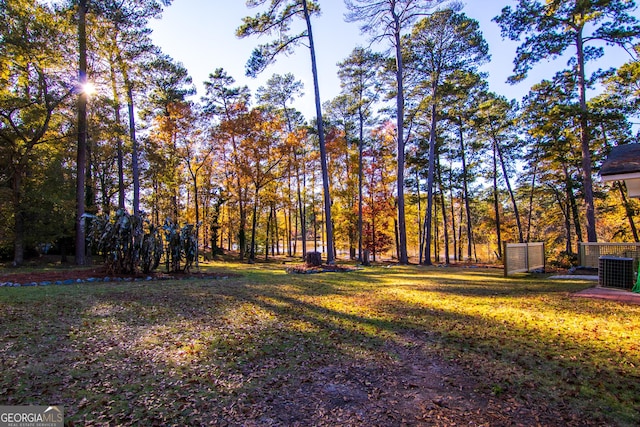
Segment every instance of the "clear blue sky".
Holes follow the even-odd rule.
[[[215,69],[221,67],[234,77],[238,85],[248,85],[253,94],[274,73],[282,74],[291,72],[305,84],[305,96],[294,105],[309,119],[315,116],[309,54],[304,46],[299,47],[294,55],[288,57],[282,56],[260,76],[256,79],[245,77],[244,72],[246,62],[255,46],[268,40],[255,37],[241,39],[235,38],[235,31],[244,16],[254,15],[259,9],[248,9],[243,0],[173,0],[173,4],[164,11],[162,19],[152,21],[154,43],[187,68],[198,90],[198,98],[204,94],[202,84]],[[566,66],[566,60],[552,63],[543,60],[536,65],[529,79],[514,86],[504,83],[513,70],[513,60],[517,43],[501,39],[499,26],[490,20],[499,14],[503,6],[516,4],[514,0],[467,0],[463,11],[470,17],[479,21],[481,30],[490,47],[492,61],[482,69],[489,73],[489,82],[491,90],[508,98],[520,99],[528,93],[530,86],[544,78],[549,78]],[[346,58],[357,45],[367,46],[367,38],[360,35],[358,24],[344,22],[345,9],[343,0],[318,0],[323,14],[312,22],[319,70],[320,92],[323,102],[334,98],[340,91],[336,64]],[[629,60],[625,52],[616,48],[609,48],[601,67],[617,66]],[[594,69],[599,65],[590,65]]]

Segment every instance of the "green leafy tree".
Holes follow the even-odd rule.
[[[472,192],[472,187],[477,175],[481,142],[478,137],[478,133],[473,126],[472,118],[477,112],[481,97],[487,90],[488,84],[481,74],[474,72],[463,71],[455,73],[451,80],[456,83],[447,88],[453,91],[448,97],[448,104],[444,116],[455,135],[457,149],[452,151],[454,162],[459,163],[460,167],[459,175],[461,183],[461,189],[464,206],[464,220],[467,243],[466,258],[471,261],[474,237],[473,226],[474,220],[471,207],[473,197]],[[461,210],[459,223],[461,228],[458,234],[458,259],[462,259],[462,232],[463,216]]]
[[[393,160],[394,138],[395,128],[388,122],[379,126],[372,131],[371,142],[364,152],[365,198],[366,202],[363,208],[364,227],[363,244],[372,254],[373,261],[377,261],[377,256],[391,248],[393,244],[394,227],[393,218],[394,203],[393,196],[393,182],[395,165]]]
[[[154,192],[150,196],[156,201],[151,204],[155,223],[159,223],[161,215],[171,217],[174,222],[178,222],[180,215],[180,189],[183,179],[181,168],[181,161],[179,149],[186,139],[194,125],[194,116],[191,103],[186,98],[196,92],[191,79],[183,65],[166,56],[161,56],[148,66],[151,82],[147,103],[141,113],[150,125],[150,130],[146,149],[147,159],[149,163],[148,172]]]
[[[640,117],[640,61],[637,56],[640,55],[640,44],[636,44],[633,48],[632,53],[632,59],[618,68],[615,72],[605,80],[605,88],[606,96],[624,109],[625,115],[636,118]]]
[[[247,113],[250,94],[247,86],[237,87],[233,86],[236,81],[221,68],[219,68],[209,75],[209,80],[204,82],[206,94],[202,99],[205,113],[209,118],[218,122],[214,133],[219,145],[220,162],[225,170],[225,185],[228,193],[233,196],[238,207],[239,219],[237,224],[240,259],[244,260],[246,248],[247,207],[249,199],[247,177],[241,173],[242,161],[241,142],[244,131],[242,116]]]
[[[417,23],[406,43],[406,55],[411,58],[407,65],[414,77],[415,83],[411,89],[416,96],[423,94],[420,98],[419,111],[427,111],[429,146],[427,156],[428,160],[427,191],[427,201],[425,225],[425,249],[424,264],[431,264],[430,248],[432,239],[431,220],[433,209],[433,190],[435,186],[436,160],[436,144],[438,136],[438,124],[448,93],[447,86],[451,85],[452,79],[461,71],[472,72],[480,65],[488,60],[488,46],[479,29],[478,22],[453,9],[446,9],[435,13]]]
[[[545,80],[533,86],[529,94],[525,97],[521,114],[521,123],[535,143],[529,156],[530,169],[536,168],[539,178],[540,185],[550,196],[549,210],[559,210],[563,219],[566,246],[564,251],[568,254],[573,254],[572,241],[574,237],[579,242],[583,241],[583,225],[579,209],[578,193],[581,183],[579,178],[580,168],[580,149],[577,143],[579,124],[574,112],[575,106],[576,79],[572,72],[560,72],[551,80]]]
[[[291,177],[295,172],[297,201],[297,215],[299,219],[302,249],[302,258],[306,257],[307,218],[303,192],[307,194],[304,185],[305,177],[301,175],[302,164],[304,160],[305,150],[302,143],[305,139],[295,136],[304,125],[299,112],[288,106],[297,96],[301,96],[304,87],[302,82],[295,79],[294,74],[288,73],[284,75],[275,74],[266,82],[266,86],[258,88],[257,93],[258,102],[278,112],[283,115],[288,134],[290,152],[290,160],[287,164],[288,168],[287,178],[290,187]],[[298,225],[297,220],[294,235],[298,235],[297,229]],[[290,212],[289,218],[293,217]]]
[[[371,123],[373,115],[373,106],[379,99],[379,86],[377,78],[382,65],[382,55],[375,53],[363,48],[358,47],[353,50],[350,56],[338,64],[338,73],[341,83],[341,92],[346,95],[349,102],[349,110],[355,117],[358,142],[358,249],[358,260],[362,263],[363,209],[363,186],[364,176],[363,153],[365,141],[365,128]]]
[[[158,49],[152,44],[150,36],[151,30],[147,25],[150,19],[159,17],[162,12],[162,7],[170,5],[172,0],[103,0],[92,3],[91,9],[100,19],[101,27],[93,31],[101,31],[100,36],[96,37],[97,47],[102,50],[102,55],[107,58],[110,68],[114,107],[117,122],[120,123],[120,98],[116,82],[121,80],[127,103],[129,138],[131,145],[131,165],[133,192],[132,202],[134,215],[138,215],[140,198],[139,145],[136,135],[135,112],[135,93],[142,85],[144,71],[143,60],[154,61],[149,57],[154,57],[159,54]],[[118,154],[119,178],[119,205],[124,205],[123,160],[120,150]]]
[[[357,150],[356,131],[357,121],[350,97],[343,93],[324,104],[326,114],[327,144],[327,149],[329,161],[329,171],[331,178],[331,191],[334,198],[334,210],[333,215],[335,222],[334,229],[337,246],[340,241],[348,241],[349,255],[352,259],[356,256],[357,236],[357,212],[356,208],[357,198]]]
[[[61,118],[58,113],[63,104],[75,90],[74,83],[65,81],[66,67],[61,51],[52,44],[51,40],[66,40],[67,30],[49,7],[31,1],[7,0],[0,3],[0,164],[2,169],[0,179],[9,185],[11,197],[11,215],[13,219],[13,265],[19,265],[24,262],[25,240],[25,231],[28,226],[24,195],[25,185],[32,174],[32,168],[38,157],[43,156],[47,146],[55,142],[54,138],[59,137],[55,132],[61,125]]]
[[[602,150],[596,150],[595,154],[599,160],[605,158],[613,146],[633,143],[632,127],[629,119],[634,113],[634,100],[617,92],[610,92],[610,85],[604,93],[590,100],[589,104],[594,130],[594,140],[598,147],[602,147]],[[624,181],[617,181],[613,184],[614,192],[619,198],[613,196],[612,192],[607,192],[606,200],[609,210],[616,211],[618,206],[622,207],[628,223],[628,229],[623,225],[624,221],[615,220],[606,222],[612,223],[612,227],[617,229],[613,234],[622,238],[626,241],[632,239],[636,242],[640,242],[640,235],[634,218],[637,211],[637,202],[629,199]]]
[[[575,48],[575,54],[571,56],[570,62],[576,69],[579,101],[580,141],[582,160],[583,190],[585,195],[588,242],[597,242],[596,220],[592,173],[591,134],[587,96],[588,81],[585,68],[586,62],[601,58],[604,54],[604,48],[591,43],[602,42],[611,45],[628,46],[640,33],[640,26],[637,19],[631,14],[635,8],[634,1],[618,0],[601,1],[561,0],[551,0],[544,2],[533,0],[520,0],[514,10],[508,5],[495,20],[501,27],[503,36],[518,41],[525,37],[524,41],[518,48],[516,53],[514,75],[508,81],[514,83],[523,80],[534,65],[545,58],[556,58],[571,48]]]
[[[506,186],[512,205],[517,228],[517,236],[520,243],[524,243],[524,234],[519,210],[512,184],[513,166],[519,158],[519,152],[523,142],[517,135],[516,121],[517,107],[515,101],[508,101],[503,97],[488,92],[483,98],[474,119],[476,128],[480,134],[489,141],[493,152],[497,157],[502,173],[502,178]],[[497,252],[501,253],[500,245]]]

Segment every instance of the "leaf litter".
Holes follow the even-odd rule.
[[[55,403],[63,405],[69,425],[137,425],[304,426],[312,425],[371,426],[421,426],[602,425],[603,417],[582,415],[569,402],[545,401],[534,392],[538,384],[520,368],[491,360],[487,349],[487,359],[472,357],[464,334],[481,333],[479,325],[459,325],[445,341],[440,334],[419,326],[420,318],[437,312],[433,306],[416,312],[410,307],[401,307],[383,298],[386,290],[350,289],[304,277],[304,282],[265,283],[257,288],[254,282],[236,278],[224,283],[180,282],[109,284],[46,290],[9,290],[14,298],[0,299],[0,314],[4,329],[0,342],[0,361],[4,374],[0,383],[4,403],[14,405]],[[579,373],[559,367],[559,374],[568,382]],[[48,292],[47,298],[33,292]]]

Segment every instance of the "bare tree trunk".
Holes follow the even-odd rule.
[[[581,138],[583,188],[586,207],[587,233],[588,242],[597,242],[595,207],[593,191],[592,166],[590,147],[590,136],[588,120],[588,110],[586,96],[585,62],[583,46],[582,29],[576,33],[577,58],[578,72],[578,87],[580,98],[580,116]]]
[[[434,252],[433,257],[437,263],[441,262],[440,261],[440,246],[439,233],[440,235],[438,219],[437,217],[438,215],[438,204],[436,199],[434,202],[433,210],[434,210],[432,218],[433,236],[432,240]],[[435,196],[437,200],[437,193]]]
[[[427,236],[426,231],[429,226],[427,221],[430,221],[430,216],[425,212],[424,216],[422,229],[423,229],[422,237],[420,243],[422,263],[423,265],[427,265],[427,256],[430,256],[430,252],[431,251],[427,252],[426,246],[431,244],[427,240]]]
[[[256,185],[254,196],[253,213],[252,222],[251,239],[249,259],[251,261],[255,261],[256,230],[257,230],[258,200],[258,188]]]
[[[265,261],[269,260],[268,259],[269,251],[269,244],[270,232],[272,225],[273,211],[270,207],[269,211],[269,215],[267,219],[265,233]]]
[[[227,252],[230,252],[232,248],[233,232],[233,227],[231,221],[231,210],[230,206],[226,205],[227,223]],[[221,247],[223,247],[223,245],[222,240],[221,241]],[[222,239],[222,235],[224,233],[221,233],[221,239]]]
[[[447,265],[450,264],[449,239],[446,202],[445,193],[442,182],[442,174],[440,166],[439,155],[438,156],[437,162],[438,166],[437,169],[438,179],[440,191],[441,203],[443,231],[443,239],[445,258],[445,262]]]
[[[531,229],[532,225],[533,207],[533,201],[535,189],[537,174],[537,154],[532,178],[531,189],[529,198],[528,220],[526,238],[526,242],[531,242]]]
[[[404,94],[403,81],[404,71],[402,55],[402,50],[399,18],[394,12],[395,26],[395,31],[394,35],[396,54],[396,72],[397,94],[396,98],[397,114],[397,206],[398,232],[399,246],[398,259],[400,264],[408,264],[407,244],[405,214],[404,185],[405,152],[404,129]],[[425,260],[426,263],[430,263],[430,260]],[[430,229],[429,234],[427,238],[430,238]]]
[[[567,167],[566,163],[563,162],[562,164],[565,177],[565,183],[567,198],[567,203],[569,204],[573,218],[577,241],[582,243],[583,237],[581,227],[581,223],[579,213],[578,206],[574,192],[573,181]]]
[[[422,244],[423,240],[422,214],[422,207],[420,187],[420,179],[418,170],[416,167],[415,176],[416,182],[417,206],[418,210],[417,214],[418,218],[417,217],[419,236],[418,235],[419,249],[419,264],[422,264],[423,260],[423,248]]]
[[[78,111],[77,120],[78,131],[77,140],[76,215],[76,236],[75,261],[77,265],[85,265],[85,234],[84,225],[85,203],[86,155],[87,127],[87,99],[88,95],[85,90],[82,90],[78,97],[77,106]],[[79,51],[79,82],[83,89],[87,82],[87,55],[86,24],[87,0],[79,0],[79,18],[78,29]]]
[[[361,105],[359,108],[359,131],[358,154],[358,262],[363,263],[363,160],[364,138],[364,119]]]
[[[461,205],[459,210],[458,235],[459,242],[458,245],[458,259],[459,261],[463,260],[462,247],[462,239],[463,229],[462,224],[463,222],[464,210]],[[461,191],[460,198],[462,201],[464,197],[464,196]],[[469,241],[469,237],[467,236],[467,237]]]
[[[453,237],[452,235],[453,245],[453,253],[454,261],[458,261],[458,240],[455,215],[454,193],[453,190],[453,179],[451,169],[450,171],[449,182],[450,204],[451,216],[452,228],[451,226]]]
[[[468,186],[468,171],[467,169],[464,139],[462,124],[462,118],[459,116],[459,134],[461,153],[462,168],[463,188],[463,194],[465,206],[465,210],[467,222],[466,227],[468,243],[467,246],[467,257],[470,261],[472,257],[472,247],[473,243],[472,234],[472,225],[470,204]]]
[[[329,187],[329,179],[327,161],[327,157],[325,141],[321,103],[319,88],[314,42],[310,18],[306,0],[302,0],[305,18],[307,26],[307,34],[309,41],[309,46],[310,50],[314,85],[315,101],[320,152],[323,186],[323,191],[325,211],[325,224],[327,239],[327,263],[330,264],[334,263],[335,256],[333,236],[333,226],[331,212],[331,199]]]
[[[118,180],[118,209],[125,209],[125,197],[124,174],[124,165],[123,142],[119,135],[117,141],[117,158]],[[121,122],[121,107],[117,84],[116,75],[113,60],[110,60],[110,75],[112,90],[114,114],[116,124],[119,126]]]
[[[272,207],[271,207],[273,214],[273,234],[272,241],[275,242],[275,249],[276,253],[274,254],[280,255],[280,242],[279,233],[278,220],[276,206],[276,202],[272,202]],[[272,255],[274,255],[273,251],[272,250]]]
[[[498,175],[497,168],[497,156],[495,144],[494,143],[493,156],[493,185],[494,205],[496,226],[497,246],[497,254],[499,259],[502,259],[502,243],[501,232],[500,207],[498,190],[497,175]],[[477,260],[477,254],[476,257]]]
[[[371,230],[371,237],[372,245],[371,243],[372,251],[372,258],[375,263],[376,261],[377,248],[376,241],[376,216],[375,209],[372,209]],[[372,206],[374,206],[373,198],[372,196],[371,205]]]
[[[129,121],[129,130],[132,147],[132,167],[133,189],[133,214],[139,217],[140,213],[139,202],[140,204],[140,187],[139,176],[138,153],[138,145],[136,137],[135,123],[133,94],[130,81],[127,85],[127,97]]]
[[[504,181],[507,186],[507,190],[509,193],[509,197],[511,200],[511,204],[513,207],[513,213],[516,219],[516,226],[518,230],[518,243],[524,243],[524,235],[522,232],[522,224],[520,220],[520,212],[518,209],[518,205],[516,202],[516,198],[511,187],[511,181],[507,172],[507,167],[504,160],[504,156],[502,153],[502,149],[500,146],[500,142],[497,137],[493,134],[493,142],[495,149],[498,154],[498,158],[500,161],[500,167],[502,170],[502,176],[504,177]]]
[[[519,243],[523,243],[524,239],[518,206],[517,205],[510,181],[500,143],[496,136],[494,134],[494,142],[499,158],[503,175],[507,188],[512,204],[514,211],[517,229],[518,231]]]
[[[292,207],[293,203],[291,201],[291,170],[289,171],[288,184],[289,184],[288,189],[289,202],[288,205],[289,209],[288,210],[288,219],[286,220],[287,228],[286,226],[287,232],[287,251],[289,258],[295,253],[292,250]]]
[[[192,177],[194,189],[194,197],[195,219],[196,246],[195,263],[197,271],[199,271],[199,247],[200,243],[199,236],[200,223],[199,206],[199,191],[197,181],[197,173],[192,173]]]
[[[295,213],[295,215],[293,223],[295,228],[294,228],[292,241],[293,245],[293,248],[292,250],[294,257],[297,253],[297,246],[299,231],[298,227],[299,221],[299,214],[300,212],[298,208],[296,208]]]
[[[294,160],[296,164],[296,179],[298,208],[300,223],[300,230],[302,238],[302,256],[305,260],[307,250],[306,245],[306,236],[307,232],[306,227],[306,221],[305,210],[303,204],[301,187],[300,178],[300,172],[298,163],[297,154],[294,154]]]
[[[242,196],[238,202],[239,206],[239,215],[240,217],[238,234],[239,256],[240,261],[244,261],[246,248],[246,208],[243,201],[242,202]]]
[[[430,127],[429,150],[428,172],[427,183],[427,205],[425,215],[425,236],[426,242],[425,246],[424,265],[432,265],[431,256],[432,225],[433,201],[433,190],[435,179],[435,165],[436,143],[437,112],[435,99],[437,87],[433,85],[432,90],[431,123]]]
[[[24,262],[24,242],[25,238],[24,233],[25,232],[24,221],[25,216],[22,204],[22,171],[18,169],[14,173],[11,181],[14,217],[14,225],[13,229],[14,233],[14,251],[13,266],[16,267],[21,266]]]

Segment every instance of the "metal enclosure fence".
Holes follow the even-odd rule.
[[[511,274],[522,272],[529,272],[538,269],[545,269],[545,251],[543,242],[534,242],[532,243],[504,243],[504,275],[507,276]]]
[[[584,267],[595,268],[599,268],[599,260],[600,256],[613,256],[629,258],[634,258],[637,262],[640,257],[640,243],[593,243],[581,242],[579,245],[579,265]]]

